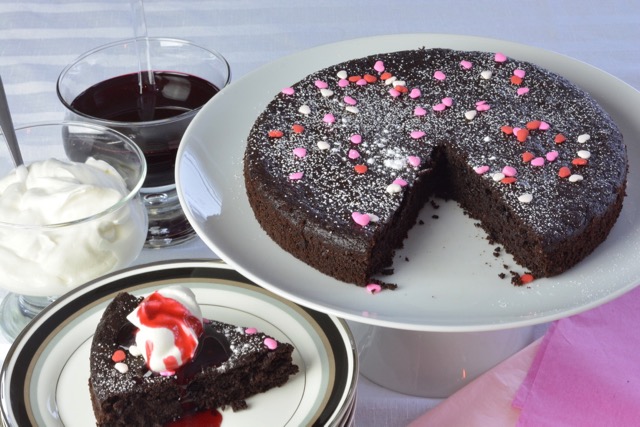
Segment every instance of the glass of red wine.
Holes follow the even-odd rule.
[[[67,119],[90,122],[114,129],[126,135],[138,145],[144,154],[149,169],[141,191],[149,218],[149,227],[145,246],[153,248],[172,246],[189,240],[196,235],[181,209],[176,190],[174,169],[178,147],[188,125],[204,104],[230,82],[230,67],[225,58],[219,53],[184,40],[146,37],[124,40],[99,47],[81,55],[61,72],[57,82],[57,95],[67,111]]]

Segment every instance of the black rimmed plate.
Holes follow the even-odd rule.
[[[262,425],[266,419],[274,426],[325,425],[342,425],[352,409],[357,381],[357,356],[351,333],[343,321],[287,301],[256,285],[228,266],[210,261],[182,261],[149,264],[118,272],[92,282],[65,295],[43,311],[17,338],[5,359],[0,380],[3,422],[10,426],[95,426],[87,382],[89,377],[89,351],[93,334],[105,307],[118,292],[124,291],[137,295],[145,295],[167,285],[181,284],[194,290],[205,317],[244,326],[253,326],[278,339],[292,343],[295,348],[293,359],[301,370],[283,386],[249,398],[247,410],[234,412],[229,409],[222,411],[223,425],[231,427]]]

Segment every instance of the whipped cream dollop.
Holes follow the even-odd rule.
[[[103,215],[98,215],[123,200],[129,192],[124,180],[114,168],[104,161],[90,158],[84,163],[72,162],[50,159],[19,167],[0,180],[0,222],[5,223],[0,225],[0,269],[3,273],[2,287],[17,293],[38,296],[57,296],[78,285],[111,271],[125,266],[135,259],[142,247],[146,234],[147,220],[143,205],[138,198],[131,198],[126,204]],[[53,226],[78,220],[73,225]],[[95,215],[91,220],[78,221]],[[15,227],[8,224],[18,224],[22,226]]]
[[[127,316],[128,320],[138,328],[135,338],[136,347],[141,354],[150,370],[159,373],[171,373],[188,362],[194,357],[199,342],[199,338],[203,331],[203,323],[201,311],[193,292],[186,287],[177,285],[164,288],[147,296],[135,310]]]

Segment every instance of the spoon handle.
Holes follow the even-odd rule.
[[[24,163],[22,157],[15,132],[15,131],[9,108],[3,83],[0,76],[0,125],[16,168]]]

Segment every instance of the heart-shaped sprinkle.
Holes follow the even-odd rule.
[[[364,86],[368,84],[367,80],[363,78],[362,78],[357,81],[356,80],[356,85],[360,86]]]
[[[434,77],[436,80],[443,81],[446,79],[446,76],[442,71],[438,70],[434,72]]]
[[[416,106],[414,110],[414,115],[419,116],[424,116],[427,112],[425,109],[419,106]]]
[[[434,111],[443,111],[447,108],[445,104],[441,103],[437,104],[432,107]]]
[[[257,333],[258,331],[257,329],[253,327],[248,327],[250,328],[246,328],[244,332],[248,335],[253,335]]]
[[[306,115],[310,114],[311,110],[309,106],[305,104],[301,106],[300,107],[298,111],[302,114]]]
[[[524,126],[528,129],[531,130],[535,130],[539,129],[541,122],[537,120],[532,120],[534,121],[530,121]]]
[[[387,72],[383,72],[380,76],[380,79],[385,81],[390,78],[393,77],[391,73]]]
[[[283,132],[279,130],[270,130],[268,133],[269,138],[280,138],[283,136]]]
[[[448,107],[451,107],[453,104],[453,99],[450,97],[446,97],[441,100],[444,105]]]
[[[519,202],[524,203],[529,203],[532,201],[533,197],[533,195],[529,193],[525,193],[518,196],[518,198]]]
[[[569,181],[573,183],[578,182],[583,180],[583,176],[578,174],[573,174],[568,177]]]
[[[121,349],[119,349],[115,351],[112,356],[112,361],[117,362],[121,362],[125,360],[126,359],[126,355],[124,351]]]
[[[521,96],[527,94],[529,92],[529,88],[527,87],[521,87],[516,90],[517,95]]]
[[[584,143],[591,139],[589,134],[582,134],[578,136],[577,141],[580,143]]]
[[[398,79],[394,76],[391,76],[386,79],[384,79],[385,86],[386,85],[391,85]]]
[[[266,347],[270,350],[275,350],[278,346],[278,345],[277,341],[272,338],[266,337],[263,342]]]
[[[425,136],[425,132],[420,130],[415,130],[410,133],[411,138],[416,139],[423,138],[421,137]]]
[[[380,285],[376,283],[371,283],[366,285],[366,290],[371,294],[376,294],[382,291],[380,290],[382,289]]]
[[[566,178],[570,176],[571,175],[571,171],[568,167],[564,166],[560,168],[558,172],[559,177],[564,178]]]
[[[363,226],[365,226],[369,224],[370,220],[369,214],[357,212],[353,212],[352,214],[352,218],[356,224]]]
[[[286,95],[292,95],[296,92],[295,91],[292,87],[287,87],[282,89],[282,93]]]
[[[407,159],[408,163],[412,166],[417,167],[420,165],[421,161],[421,160],[419,157],[415,156],[408,156]]]
[[[383,61],[379,60],[377,61],[376,61],[373,68],[374,68],[374,70],[380,73],[384,72],[385,68]]]
[[[520,85],[523,81],[524,80],[520,77],[514,75],[510,77],[510,82],[515,85]]]
[[[406,82],[402,80],[397,80],[397,79],[393,81],[392,85],[397,88],[398,86],[402,86],[406,87]]]
[[[522,155],[522,161],[526,163],[531,161],[535,156],[533,153],[529,152],[524,152]]]
[[[525,70],[519,69],[515,69],[513,73],[516,76],[520,78],[524,78],[526,74]]]
[[[482,165],[482,166],[475,167],[474,170],[477,174],[481,175],[484,174],[489,171],[490,167],[486,165]]]
[[[363,77],[364,80],[368,83],[374,83],[379,79],[375,76],[370,74],[365,74]]]
[[[367,172],[368,168],[365,164],[359,164],[354,166],[354,170],[359,174],[363,174]]]
[[[517,175],[517,171],[514,167],[510,166],[505,166],[502,170],[503,175],[506,177],[512,177]]]
[[[409,96],[410,98],[415,99],[421,96],[421,92],[418,88],[414,88],[410,91]]]
[[[340,79],[338,82],[338,86],[342,88],[347,87],[349,85],[349,81],[346,79]]]
[[[469,110],[465,112],[464,115],[467,120],[472,120],[476,117],[477,113],[477,111],[475,110]]]
[[[401,92],[394,88],[392,88],[389,90],[389,94],[393,97],[397,97],[401,95]]]
[[[302,178],[304,174],[303,172],[296,172],[289,174],[289,179],[292,180],[298,180]]]
[[[362,138],[360,134],[354,134],[350,137],[350,141],[355,144],[359,144],[362,142]]]
[[[515,132],[518,141],[521,142],[525,142],[527,139],[529,135],[529,131],[525,128],[523,129],[518,129],[516,133],[515,128],[514,130],[514,134]]]
[[[517,181],[516,177],[506,177],[499,181],[502,183],[505,184],[512,184],[516,182]]]
[[[348,112],[355,114],[357,114],[359,111],[358,107],[351,105],[349,105],[344,109]]]
[[[333,114],[329,113],[328,113],[323,117],[323,121],[326,123],[333,123],[335,122],[335,118]]]
[[[299,124],[295,124],[291,126],[294,133],[298,133],[299,134],[303,132],[305,127]]]
[[[591,153],[589,151],[585,150],[579,150],[577,153],[578,156],[583,159],[588,159],[591,157]]]
[[[402,187],[408,185],[407,181],[401,178],[396,178],[395,180],[394,178],[393,184],[396,184]]]
[[[330,144],[326,141],[325,140],[321,140],[317,142],[317,145],[320,150],[326,150],[330,148]]]
[[[559,154],[556,150],[546,153],[545,157],[547,161],[552,162],[556,160]]]
[[[487,111],[490,109],[490,105],[486,103],[484,103],[476,106],[476,110],[480,112]]]
[[[545,131],[549,129],[550,127],[550,126],[547,122],[541,121],[539,126],[539,130]]]
[[[350,149],[348,153],[348,157],[353,160],[354,159],[356,159],[360,157],[360,153],[356,150],[352,149]]]
[[[472,68],[472,64],[470,61],[466,60],[462,60],[460,63],[461,68],[465,69],[467,70]]]
[[[332,90],[328,89],[324,88],[326,89],[320,89],[320,92],[323,97],[331,97],[334,93]]]
[[[483,70],[480,75],[482,79],[488,80],[491,79],[492,75],[492,71],[488,70]]]
[[[506,177],[505,176],[503,173],[499,172],[498,173],[494,173],[492,176],[492,179],[497,182],[502,180]]]
[[[501,131],[506,134],[509,135],[513,134],[514,130],[513,127],[505,125],[501,127]]]
[[[324,81],[320,80],[316,80],[314,83],[316,87],[320,89],[324,89],[328,88],[328,83]]]
[[[561,144],[565,142],[566,141],[566,137],[562,134],[557,134],[554,138],[554,142],[557,144]]]
[[[303,147],[298,147],[293,149],[293,154],[298,157],[300,158],[304,158],[307,154],[307,150]]]
[[[588,160],[584,158],[579,158],[579,157],[572,160],[572,164],[578,166],[585,166],[588,164]]]
[[[346,79],[348,78],[348,74],[346,70],[341,70],[336,74],[339,79]]]
[[[507,57],[502,53],[499,52],[495,54],[494,58],[496,62],[502,63],[506,61],[507,59]]]
[[[390,194],[394,194],[398,193],[402,191],[402,187],[400,185],[393,183],[391,184],[389,184],[386,189],[386,192]]]
[[[356,105],[357,103],[357,101],[353,98],[349,96],[345,96],[344,99],[343,99],[346,104],[351,105]]]
[[[532,159],[530,163],[531,165],[536,167],[540,167],[544,166],[545,162],[545,159],[542,157],[537,157],[533,159]]]

